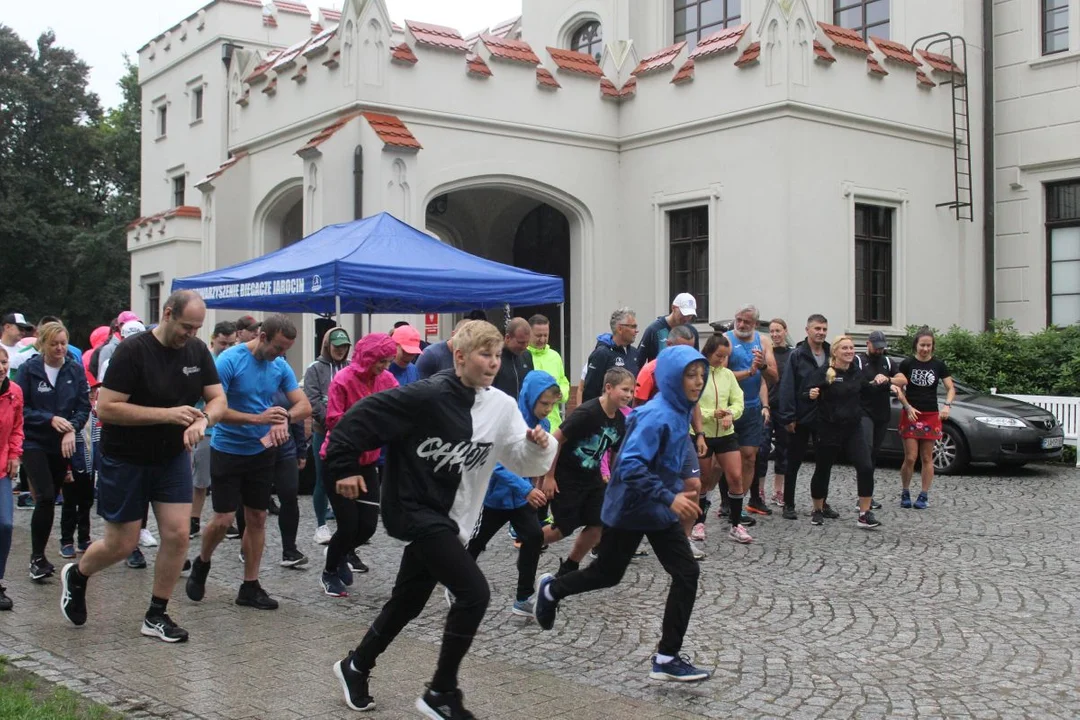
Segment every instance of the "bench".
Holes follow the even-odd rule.
[[[1080,429],[1080,398],[1056,396],[1041,396],[1002,394],[1004,396],[1034,405],[1052,413],[1063,428],[1064,432],[1065,443],[1078,448],[1077,459],[1077,467],[1080,467],[1080,443],[1078,443],[1078,429]],[[995,388],[991,388],[991,394],[998,394]]]

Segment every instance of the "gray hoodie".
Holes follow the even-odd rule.
[[[304,392],[312,407],[312,416],[315,433],[325,433],[325,420],[326,416],[329,387],[336,373],[349,365],[348,352],[342,362],[335,362],[332,358],[330,352],[329,339],[331,332],[342,328],[335,327],[327,331],[324,335],[320,356],[306,369],[303,381]]]

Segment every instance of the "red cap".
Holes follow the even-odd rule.
[[[416,329],[409,325],[403,325],[395,330],[390,337],[407,353],[417,355],[422,353],[420,342],[421,338],[419,333]]]

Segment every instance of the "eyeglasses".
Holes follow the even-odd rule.
[[[632,324],[620,323],[619,322],[618,327],[623,327],[632,329],[636,330],[638,329],[638,325],[636,324]]]

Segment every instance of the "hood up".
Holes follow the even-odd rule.
[[[391,359],[396,356],[397,344],[390,336],[384,333],[371,333],[356,342],[352,362],[360,373],[365,375],[369,374],[374,365],[382,360]]]
[[[534,414],[535,406],[542,394],[552,387],[558,387],[558,383],[553,376],[543,371],[535,370],[528,373],[524,378],[518,400],[518,406],[529,428],[533,428],[540,423],[545,429],[550,431],[550,421],[546,418],[541,421]]]
[[[707,362],[704,356],[690,346],[674,346],[663,349],[658,356],[655,371],[655,375],[657,386],[662,396],[670,405],[688,413],[697,402],[692,402],[687,398],[683,388],[683,376],[687,368],[694,363],[702,363],[707,371]]]

